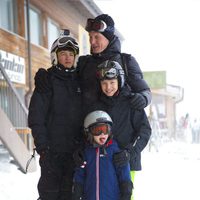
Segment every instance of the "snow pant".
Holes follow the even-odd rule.
[[[66,153],[54,153],[50,152],[48,156],[48,159],[41,159],[41,156],[40,158],[41,176],[38,183],[38,192],[41,200],[71,200],[72,196],[72,186],[73,182],[74,166],[74,162],[72,156],[72,154]]]
[[[135,175],[135,171],[130,171],[131,179],[131,180],[133,184],[133,190],[134,188],[134,181]],[[131,200],[134,200],[133,191],[132,193]]]

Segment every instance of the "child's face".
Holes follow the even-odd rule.
[[[118,79],[112,79],[108,80],[103,80],[100,82],[101,86],[101,88],[103,92],[106,96],[113,96],[118,90]]]
[[[66,68],[71,68],[73,65],[75,60],[75,56],[73,52],[72,51],[64,50],[62,51],[61,51],[57,53],[58,61],[58,62],[64,66]]]
[[[97,124],[91,127],[90,130],[92,137],[93,135],[94,142],[100,145],[104,145],[106,142],[108,138],[111,133],[111,126],[109,124],[105,123],[100,123],[98,124]]]
[[[106,135],[102,133],[101,135],[97,136],[92,136],[94,137],[94,141],[98,144],[100,145],[104,145],[105,144],[107,140],[109,135],[107,133]]]

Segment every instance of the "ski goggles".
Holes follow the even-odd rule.
[[[97,20],[89,18],[87,21],[86,25],[85,30],[89,32],[91,31],[104,32],[106,30],[107,26],[107,25],[104,21],[100,20]]]
[[[71,47],[77,50],[79,49],[78,43],[72,38],[70,37],[62,36],[64,37],[60,37],[57,41],[58,48],[67,47]]]
[[[97,71],[97,78],[101,80],[106,79],[113,79],[117,78],[119,74],[117,69],[113,68],[103,68]]]
[[[105,135],[110,135],[111,133],[111,126],[109,124],[103,123],[99,123],[101,124],[97,124],[89,128],[89,130],[91,134],[91,135],[96,136],[98,136],[102,134],[103,133]]]

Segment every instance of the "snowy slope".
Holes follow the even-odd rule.
[[[200,144],[191,144],[172,142],[162,146],[159,152],[154,151],[148,152],[146,148],[142,155],[142,162],[143,170],[136,173],[134,194],[135,196],[134,200],[181,200],[200,200],[200,193],[198,192],[200,176]],[[20,171],[16,165],[12,163],[12,157],[9,156],[5,149],[0,148],[0,200],[35,200],[38,198],[37,185],[40,173],[39,166],[37,172],[25,174]]]

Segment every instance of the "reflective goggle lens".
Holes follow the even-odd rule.
[[[78,45],[76,41],[74,41],[76,40],[72,41],[72,38],[66,37],[62,37],[58,39],[58,47],[62,47],[66,45],[73,47],[78,48]]]
[[[75,54],[78,54],[79,52],[79,48],[78,44],[73,38],[64,36],[62,37],[61,37],[53,44],[51,52],[54,51],[56,51],[62,48],[72,48],[74,50]]]
[[[104,32],[107,27],[106,23],[102,21],[98,21],[93,19],[89,19],[87,20],[86,29],[85,27],[86,31],[91,31]]]
[[[103,133],[105,135],[110,134],[110,131],[111,129],[109,124],[97,124],[99,125],[92,126],[90,129],[90,133],[94,136],[98,136],[102,134]]]
[[[115,68],[112,68],[108,69],[102,69],[98,71],[97,72],[97,76],[100,80],[105,79],[112,79],[117,78],[118,74],[117,70]]]

